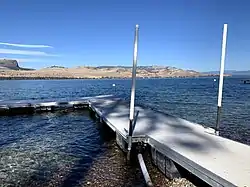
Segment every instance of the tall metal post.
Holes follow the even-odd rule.
[[[135,31],[134,46],[133,64],[132,75],[132,82],[131,93],[130,108],[129,125],[128,143],[128,147],[127,160],[130,160],[130,156],[132,145],[132,138],[133,128],[134,112],[135,94],[136,75],[137,59],[138,41],[138,39],[139,25],[136,25]]]
[[[225,60],[226,50],[227,34],[227,24],[224,24],[223,34],[222,47],[221,61],[220,66],[220,77],[219,84],[218,99],[217,116],[216,126],[215,131],[218,136],[219,134],[219,130],[221,118],[221,113],[222,97],[223,86],[224,74]]]

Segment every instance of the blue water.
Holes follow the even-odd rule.
[[[90,166],[93,157],[97,156],[99,152],[103,151],[103,147],[101,146],[104,142],[100,137],[100,133],[95,127],[95,123],[89,119],[88,115],[79,112],[66,114],[52,113],[30,116],[17,116],[9,118],[5,117],[1,118],[0,157],[0,185],[7,186],[7,185],[16,186],[38,186],[45,183],[51,184],[50,183],[51,178],[56,178],[60,175],[69,175],[72,171],[76,171],[75,175],[82,173]],[[68,182],[67,176],[64,181]]]
[[[20,184],[20,186],[30,184],[39,186],[41,181],[45,181],[59,171],[66,173],[70,171],[77,163],[81,163],[79,168],[87,168],[91,163],[92,158],[104,151],[103,146],[104,143],[94,122],[90,119],[88,115],[83,113],[57,114],[46,113],[42,115],[7,117],[0,117],[0,184],[9,185],[15,185]],[[214,78],[179,78],[174,79],[141,79],[136,82],[136,102],[157,110],[163,111],[172,115],[187,119],[191,121],[213,127],[215,126],[217,105],[218,81],[214,82]],[[80,97],[91,96],[106,94],[113,94],[129,100],[131,80],[7,80],[5,81],[0,81],[0,100],[28,100],[26,99],[42,100],[62,98],[72,99]],[[223,103],[223,112],[221,128],[221,135],[228,138],[250,145],[250,85],[242,84],[240,77],[229,77],[224,80]],[[111,84],[116,84],[115,88]]]

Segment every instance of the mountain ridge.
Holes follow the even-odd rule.
[[[13,59],[0,59],[0,70],[34,70],[29,68],[24,68],[20,67],[17,60]]]
[[[71,68],[55,65],[45,68],[37,70],[26,69],[19,66],[17,60],[7,60],[5,59],[1,61],[0,66],[3,67],[0,75],[0,79],[63,79],[61,78],[70,79],[68,78],[77,79],[92,78],[96,79],[107,78],[131,78],[132,67],[126,66],[99,66],[95,67],[91,66],[80,66]],[[154,65],[150,66],[137,66],[137,78],[157,78],[180,77],[196,77],[213,76],[217,75],[204,74],[193,70],[184,70],[179,68],[168,66],[159,66]]]

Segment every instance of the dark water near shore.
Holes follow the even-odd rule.
[[[89,118],[88,114],[84,112],[68,113],[49,113],[41,115],[6,117],[0,117],[0,186],[15,185],[32,185],[41,186],[45,184],[58,173],[63,173],[63,177],[71,175],[72,171],[79,174],[83,173],[91,164],[93,158],[98,157],[98,154],[105,151],[105,143],[101,136],[95,122]],[[214,82],[214,78],[192,78],[188,79],[143,79],[137,81],[136,102],[158,110],[199,123],[214,127],[215,123],[217,104],[218,81]],[[92,96],[104,94],[114,94],[129,100],[130,88],[131,80],[24,80],[13,80],[9,81],[0,81],[0,100],[17,100],[36,99],[41,100],[63,98],[71,99],[88,96]],[[223,97],[223,113],[221,129],[221,135],[234,140],[250,145],[250,85],[242,84],[241,78],[233,77],[225,78]],[[111,84],[116,84],[115,88]]]

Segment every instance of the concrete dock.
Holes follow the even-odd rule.
[[[162,112],[157,112],[142,106],[136,106],[135,110],[138,114],[132,137],[132,142],[141,142],[150,145],[154,161],[162,172],[171,177],[174,173],[176,169],[174,166],[175,162],[199,178],[212,186],[238,186],[243,187],[250,186],[250,146],[240,143],[215,135],[214,130],[195,123],[190,122],[173,116],[168,115]],[[40,110],[39,107],[48,107],[61,106],[68,107],[87,106],[90,110],[96,114],[98,118],[116,132],[118,144],[125,149],[128,135],[129,119],[129,103],[119,98],[111,96],[101,96],[95,97],[82,98],[76,101],[67,101],[40,103],[35,102],[31,103],[24,102],[0,102],[0,112],[3,116],[8,110],[12,110],[16,107],[25,107],[35,111]]]

